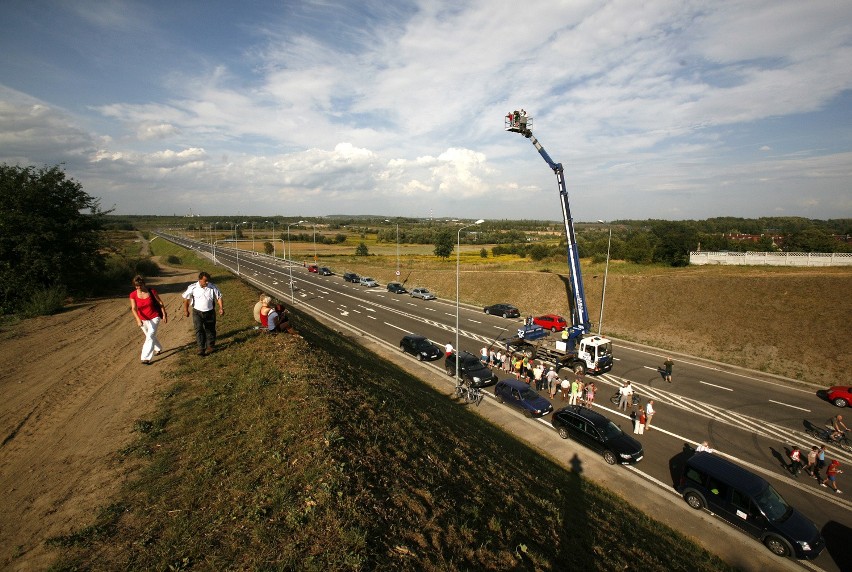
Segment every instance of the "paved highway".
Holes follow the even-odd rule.
[[[618,341],[614,343],[615,364],[611,372],[593,377],[599,389],[595,407],[629,432],[630,420],[607,400],[620,384],[629,379],[644,402],[654,398],[656,413],[651,431],[639,437],[647,455],[637,466],[624,467],[657,484],[662,494],[674,494],[671,465],[687,445],[693,446],[707,438],[718,453],[766,478],[791,503],[815,523],[828,539],[828,549],[813,563],[801,563],[810,569],[841,570],[847,565],[837,560],[852,542],[852,469],[838,478],[839,488],[851,494],[838,495],[804,474],[795,480],[784,467],[791,445],[799,445],[804,455],[816,442],[803,431],[807,420],[819,426],[839,410],[816,395],[816,388],[806,388],[755,372],[675,354],[673,384],[665,383],[658,370],[667,354],[651,348]],[[384,287],[370,288],[342,281],[343,268],[333,268],[336,276],[319,276],[296,264],[290,269],[283,260],[242,252],[239,256],[240,276],[285,301],[290,301],[290,271],[294,278],[293,296],[298,307],[334,318],[397,347],[401,337],[409,332],[424,335],[439,344],[455,343],[455,300],[425,301],[387,292]],[[479,349],[513,333],[522,322],[486,315],[481,309],[463,305],[460,310],[460,348],[478,356]],[[237,258],[233,249],[216,247],[216,262],[236,273]],[[843,468],[852,466],[852,454],[829,445],[829,458],[838,458]],[[168,238],[184,246],[210,254],[209,245],[174,237]],[[433,367],[443,369],[443,359],[433,362]],[[528,420],[549,425],[548,419]],[[407,284],[408,289],[429,284]],[[557,397],[554,408],[563,406]],[[756,541],[755,550],[765,550]]]

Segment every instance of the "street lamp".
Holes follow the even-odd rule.
[[[273,247],[273,259],[275,259],[276,258],[275,241],[276,240],[275,235],[275,224],[274,220],[270,221],[264,221],[267,222],[271,222],[272,226],[272,242],[271,240]]]
[[[314,263],[315,265],[318,261],[317,251],[316,236],[316,223],[311,222],[313,228],[313,232],[314,254]]]
[[[455,328],[456,334],[456,340],[455,350],[456,358],[455,369],[456,385],[460,385],[460,375],[459,368],[460,364],[459,355],[459,310],[460,256],[460,234],[462,230],[483,223],[485,219],[480,219],[473,223],[459,228],[457,235],[457,257],[456,280],[456,324]]]
[[[399,224],[397,221],[396,226],[396,245],[397,265],[396,276],[400,278],[400,254],[399,247],[400,249],[399,236]],[[388,219],[385,219],[385,222],[392,222]]]
[[[252,238],[252,252],[253,256],[256,252],[255,247],[255,237],[254,232],[255,222],[251,222]]]
[[[610,251],[612,231],[610,225],[609,229],[609,233],[607,253],[604,281],[603,286],[601,303],[599,325],[599,330],[598,334],[601,335],[602,329],[602,324],[604,308],[606,285],[607,284],[608,266],[610,255]],[[597,222],[603,224],[605,222],[599,219]]]
[[[307,221],[301,220],[296,223],[287,224],[287,244],[288,252],[286,256],[288,266],[289,270],[290,284],[291,296],[291,305],[294,304],[294,290],[292,272],[291,252],[290,239],[290,227],[292,226],[301,224]]]

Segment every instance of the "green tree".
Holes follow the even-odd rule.
[[[274,248],[271,242],[267,241],[263,244],[265,254],[269,255],[273,254],[274,250]]]
[[[448,229],[442,229],[435,235],[434,250],[434,254],[439,257],[446,259],[453,253],[455,245],[452,231]]]
[[[66,177],[64,171],[58,166],[41,168],[4,165],[0,166],[0,308],[4,313],[13,311],[20,302],[47,288],[65,288],[72,293],[85,291],[92,276],[104,268],[101,229],[104,213],[100,208],[100,201],[84,192],[80,183]]]
[[[368,256],[369,254],[368,248],[364,242],[362,242],[356,247],[355,251],[355,255],[358,256]]]
[[[486,249],[486,248],[482,247],[480,251],[480,257],[482,258],[486,258],[488,257],[488,253]]]
[[[654,250],[651,233],[643,231],[631,233],[626,242],[625,247],[625,259],[631,262],[639,264],[648,264],[653,260]]]

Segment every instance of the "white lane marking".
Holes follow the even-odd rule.
[[[477,320],[475,320],[468,318],[468,321],[473,322],[479,324],[483,323],[482,322]]]
[[[710,386],[729,391],[733,391],[733,389],[731,388],[726,387],[707,382],[699,380],[699,383]]]
[[[384,324],[388,326],[399,330],[406,333],[411,333],[409,330],[402,328],[394,324],[388,323],[389,322],[384,322]]]
[[[356,313],[361,314],[362,312],[358,310],[351,310]]]
[[[371,312],[375,312],[375,309],[369,307],[363,306],[359,306],[362,308],[367,311]]]
[[[812,411],[811,410],[804,408],[785,403],[777,401],[771,400],[769,400],[769,402],[788,407],[803,411],[810,413]]]
[[[425,308],[429,311],[431,311],[435,312],[438,311],[433,308],[426,307],[428,308]]]
[[[452,317],[456,316],[455,315],[454,313],[449,313],[445,312],[445,315]]]
[[[505,327],[501,326],[491,326],[494,328],[502,331],[506,329]]]
[[[408,305],[415,306],[417,305],[411,302],[408,302]]]
[[[344,316],[344,317],[349,315],[349,312],[347,311],[341,311],[340,314],[340,316]]]
[[[366,316],[371,319],[376,320],[377,318],[371,315]]]

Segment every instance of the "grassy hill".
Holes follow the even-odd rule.
[[[293,320],[301,336],[264,336],[253,330],[249,311],[229,313],[220,325],[224,349],[202,361],[188,352],[168,375],[173,379],[156,416],[136,421],[137,442],[119,454],[131,477],[129,484],[90,527],[51,541],[64,549],[53,569],[138,570],[226,569],[331,570],[614,570],[725,570],[730,568],[675,531],[648,518],[612,494],[504,433],[405,371],[379,358],[307,316],[297,314]],[[234,279],[217,280],[232,308],[251,308],[257,293]],[[183,251],[184,262],[197,268],[206,266]],[[157,242],[157,254],[167,254],[173,247]]]

